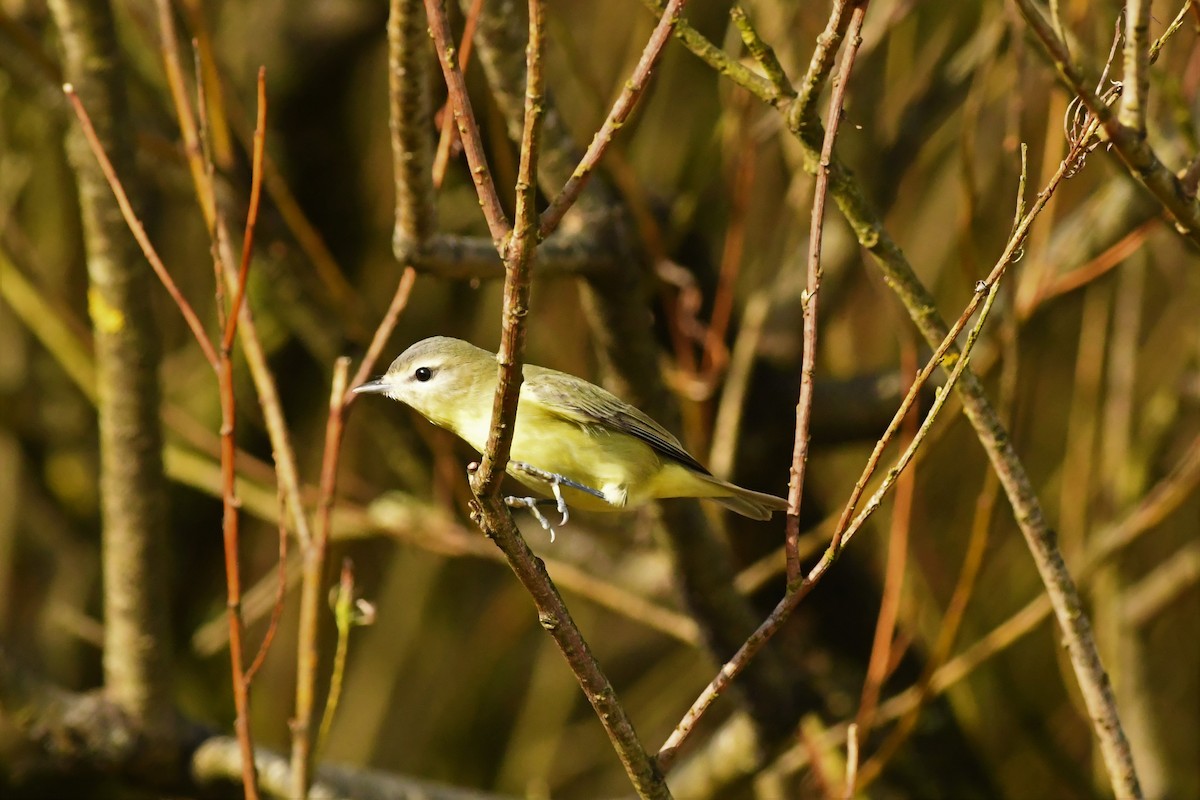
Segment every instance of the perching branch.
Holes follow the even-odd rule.
[[[539,0],[530,0],[524,118],[517,188],[516,223],[509,238],[497,242],[505,263],[505,278],[502,341],[498,356],[499,374],[489,435],[480,467],[472,476],[472,489],[475,494],[471,517],[503,552],[515,574],[530,593],[542,623],[562,651],[597,714],[639,796],[646,798],[670,798],[666,785],[641,744],[629,718],[545,570],[515,527],[510,511],[499,496],[499,486],[507,461],[519,396],[532,261],[537,245],[537,163],[544,110],[542,61],[543,37],[542,9]],[[448,44],[448,30],[439,35],[436,29],[441,22],[433,24],[436,50],[450,84],[454,79],[456,62]],[[480,137],[468,115],[459,114],[461,134],[470,154],[469,142]],[[481,203],[488,209],[487,188],[477,180]],[[458,112],[466,105],[465,90],[455,101]],[[426,2],[432,18],[440,9],[434,0]],[[471,163],[473,172],[487,174],[486,165]]]

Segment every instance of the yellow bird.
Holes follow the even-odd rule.
[[[711,475],[668,431],[638,409],[584,379],[551,369],[525,364],[507,472],[530,489],[555,497],[566,522],[566,504],[592,511],[612,511],[635,508],[654,500],[681,497],[710,498],[745,517],[768,520],[774,511],[787,509],[786,499],[746,489]],[[394,361],[383,376],[354,388],[356,393],[378,393],[408,405],[435,424],[453,432],[481,453],[487,440],[499,370],[495,354],[453,337],[430,337],[411,346]],[[509,498],[510,505],[529,507],[546,528],[550,528],[531,498]]]

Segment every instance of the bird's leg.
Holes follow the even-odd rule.
[[[509,463],[512,468],[549,484],[556,503],[556,508],[562,517],[560,525],[565,525],[569,519],[569,511],[560,487],[566,486],[592,495],[600,499],[608,501],[602,493],[598,490],[570,479],[562,475],[545,471],[524,462],[513,461]]]

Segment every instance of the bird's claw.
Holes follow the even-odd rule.
[[[510,467],[547,483],[553,495],[556,509],[561,516],[560,526],[566,526],[570,517],[569,510],[561,487],[566,486],[594,496],[605,501],[606,499],[602,492],[561,475],[543,470],[524,462],[512,461]],[[545,530],[549,531],[553,543],[555,534],[554,530],[537,507],[538,501],[531,497],[523,498],[510,497],[505,499],[510,507],[520,507],[529,509]]]
[[[543,529],[549,531],[551,543],[555,541],[555,531],[545,516],[538,507],[540,501],[536,498],[530,497],[520,497],[510,496],[505,498],[505,503],[511,508],[526,508],[531,514],[536,519]],[[564,515],[563,525],[566,521],[566,516]]]

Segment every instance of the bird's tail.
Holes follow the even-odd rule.
[[[711,476],[704,476],[712,486],[726,490],[729,494],[713,495],[712,499],[729,509],[743,516],[758,520],[769,520],[774,511],[788,509],[788,503],[785,499],[769,494],[747,489]]]

